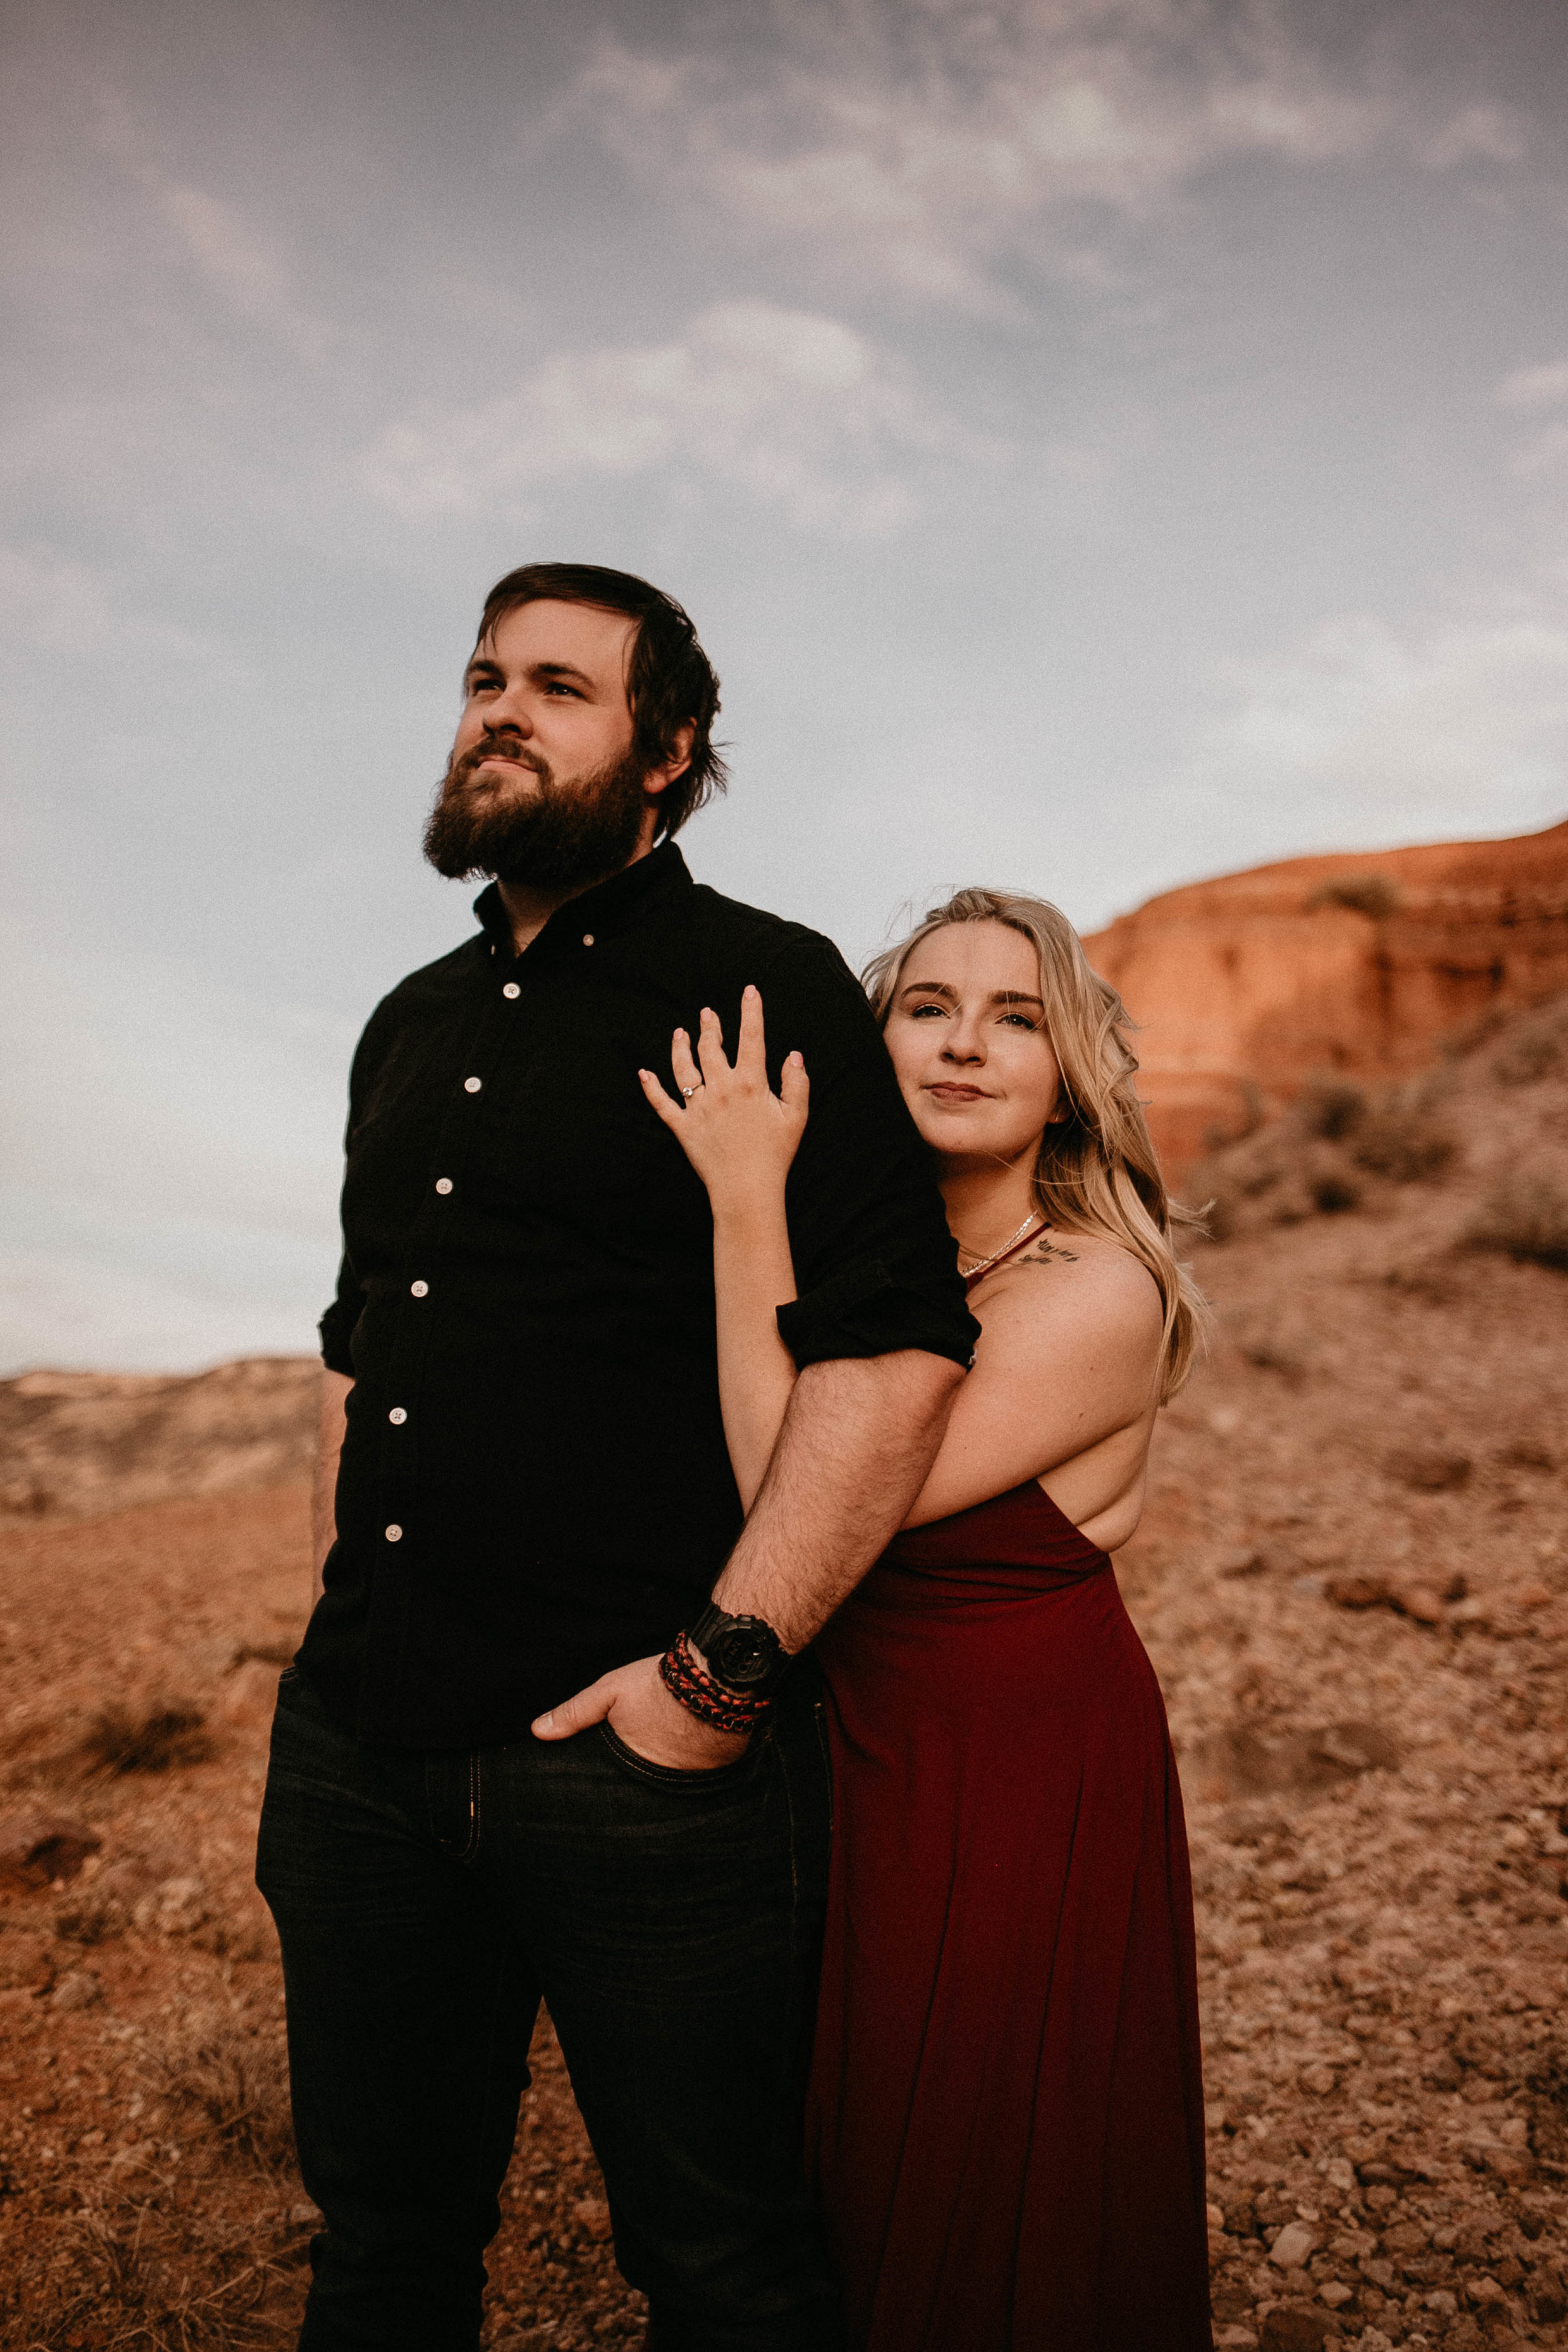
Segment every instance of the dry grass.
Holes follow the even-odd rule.
[[[308,2246],[309,2226],[289,2218],[300,2209],[281,2040],[247,2030],[234,2015],[215,2007],[186,2017],[144,2041],[136,2060],[141,2089],[167,2139],[147,2142],[135,2170],[135,2192],[116,2195],[96,2183],[52,2233],[19,2252],[7,2288],[15,2327],[0,2317],[0,2342],[37,2352],[246,2352],[280,2341],[275,2292],[284,2293]]]
[[[24,2352],[256,2352],[278,2343],[276,2321],[267,2305],[305,2253],[308,2234],[294,2225],[227,2224],[194,2213],[167,2211],[163,2197],[90,2205],[70,2218],[51,2245],[23,2252],[10,2286],[16,2329],[4,2339]]]
[[[1568,1270],[1568,1184],[1557,1165],[1543,1160],[1514,1168],[1499,1178],[1482,1202],[1462,1237],[1468,1246],[1500,1253],[1517,1260]]]
[[[295,2162],[286,2058],[281,2042],[244,2029],[231,2018],[215,2011],[184,2020],[150,2046],[146,2059],[150,2086],[166,2101],[186,2147],[205,2144],[215,2158],[247,2162],[275,2178]]]

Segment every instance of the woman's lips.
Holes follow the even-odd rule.
[[[952,1083],[941,1083],[928,1087],[925,1091],[940,1101],[953,1103],[967,1103],[989,1098],[984,1090],[974,1087]]]

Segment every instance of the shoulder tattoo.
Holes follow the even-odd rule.
[[[1044,1267],[1058,1262],[1077,1263],[1079,1255],[1042,1236],[1034,1247],[1013,1261],[1016,1267]]]

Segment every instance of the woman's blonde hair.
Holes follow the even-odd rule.
[[[1029,939],[1037,952],[1047,1030],[1061,1075],[1068,1115],[1044,1130],[1032,1184],[1039,1211],[1053,1226],[1103,1236],[1136,1257],[1152,1273],[1164,1308],[1159,1363],[1160,1402],[1168,1402],[1183,1385],[1207,1335],[1211,1311],[1172,1243],[1176,1228],[1202,1226],[1198,1215],[1169,1198],[1133,1082],[1139,1066],[1125,1034],[1131,1025],[1119,994],[1090,968],[1076,931],[1056,907],[1026,893],[973,887],[961,890],[934,909],[905,939],[871,960],[861,977],[879,1024],[885,1028],[907,961],[915,949],[938,930],[956,923],[1000,922]]]

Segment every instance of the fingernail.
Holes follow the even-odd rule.
[[[713,1019],[714,1017],[711,1008],[706,1006],[702,1008],[701,1018],[705,1021]]]
[[[540,1717],[536,1727],[548,1730],[553,1727],[553,1717],[552,1712],[547,1712]]]
[[[748,983],[744,990],[743,994],[748,998],[756,996],[758,992],[754,984]]]

